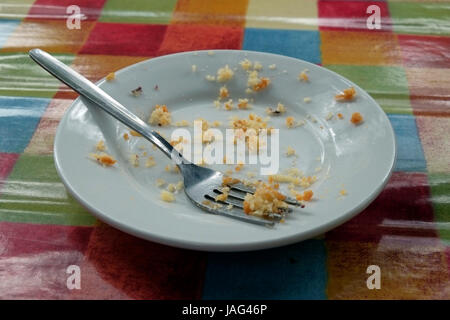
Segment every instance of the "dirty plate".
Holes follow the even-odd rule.
[[[172,121],[203,119],[222,121],[222,131],[228,126],[230,116],[247,117],[250,112],[266,117],[265,109],[280,102],[288,108],[286,114],[270,119],[270,125],[280,129],[280,170],[295,166],[307,176],[316,176],[317,180],[310,188],[314,193],[314,199],[302,209],[297,209],[281,223],[272,228],[261,227],[206,213],[195,207],[181,191],[172,204],[159,200],[161,189],[154,183],[158,177],[173,184],[181,180],[180,174],[164,171],[170,160],[143,138],[131,136],[127,142],[122,135],[129,131],[125,126],[82,99],[77,99],[63,117],[56,134],[54,154],[57,170],[69,192],[99,219],[123,231],[145,239],[177,247],[213,251],[238,251],[262,249],[294,243],[323,233],[341,224],[361,211],[374,200],[386,184],[392,172],[395,160],[395,140],[391,124],[380,106],[363,90],[348,80],[326,69],[297,59],[265,53],[227,50],[218,50],[213,53],[205,51],[180,53],[156,58],[133,65],[117,72],[115,81],[99,81],[99,86],[129,109],[147,120],[155,104],[166,104],[172,113]],[[253,99],[251,110],[232,110],[216,109],[213,103],[222,84],[206,80],[206,75],[215,75],[217,69],[227,64],[234,70],[235,75],[227,84],[232,99],[245,98]],[[238,63],[245,59],[260,62],[263,67],[260,75],[269,77],[272,82],[266,90],[253,94],[246,93],[247,74]],[[99,140],[104,140],[109,153],[119,160],[114,167],[104,168],[88,158]],[[357,92],[356,100],[349,102],[337,102],[333,96],[353,85]],[[304,125],[290,129],[286,129],[285,120],[287,116],[304,121]],[[356,127],[349,121],[353,112],[361,112],[365,121]],[[259,172],[259,165],[245,165],[240,174],[244,177],[250,172]],[[130,154],[140,154],[140,167],[130,165]],[[146,168],[144,154],[154,157],[157,166]],[[309,82],[298,81],[299,73],[308,68]],[[286,157],[285,150],[289,146],[296,150],[297,157]],[[129,92],[141,85],[143,94],[136,98]],[[174,131],[172,127],[156,129],[168,136]],[[235,166],[213,165],[215,169],[224,171]],[[338,112],[343,115],[343,120],[337,117]]]

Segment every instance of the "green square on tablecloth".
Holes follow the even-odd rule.
[[[389,9],[395,32],[405,34],[423,34],[446,35],[450,35],[450,3],[440,2],[389,2]]]
[[[22,19],[26,17],[28,12],[35,0],[0,0],[0,19]]]
[[[162,1],[148,0],[127,1],[119,0],[108,0],[104,6],[99,20],[103,22],[143,23],[152,24],[168,24],[172,18],[172,14],[177,0],[166,0]]]
[[[449,199],[450,189],[450,174],[429,174],[428,178],[431,191],[431,201],[433,205],[436,227],[439,233],[441,239],[448,245],[450,245],[450,203]]]
[[[412,114],[412,110],[410,102],[408,84],[405,71],[402,67],[390,66],[361,66],[339,65],[325,65],[326,68],[336,72],[354,82],[365,90],[378,102],[385,112],[389,113],[406,114]]]
[[[2,53],[0,56],[0,95],[9,96],[26,96],[48,98],[54,97],[54,95],[62,85],[62,83],[40,67],[25,53]],[[74,55],[68,55],[54,54],[55,57],[66,64],[70,64],[74,60]]]
[[[17,161],[13,170],[6,181],[0,189],[0,221],[28,223],[49,224],[83,226],[90,226],[95,224],[96,219],[90,214],[68,194],[64,186],[58,176],[54,165],[53,156],[36,156],[22,154]]]

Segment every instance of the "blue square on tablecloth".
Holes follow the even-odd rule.
[[[422,172],[426,171],[426,162],[421,142],[419,136],[415,118],[413,115],[399,114],[390,114],[388,116],[395,133],[397,145],[397,160],[395,168],[395,171],[416,171]]]
[[[327,274],[326,253],[324,240],[313,239],[293,245],[267,250],[237,253],[209,253],[202,299],[316,299],[326,299]]]
[[[2,48],[7,40],[11,34],[21,22],[20,20],[4,20],[0,19],[0,48]]]
[[[9,97],[2,96],[4,97],[0,97],[0,152],[19,153],[23,152],[27,146],[46,108],[51,99],[37,98]]]
[[[279,54],[301,59],[310,62],[318,64],[321,64],[320,41],[320,36],[319,31],[301,30],[259,29],[261,28],[246,28],[245,31],[243,43],[243,49],[248,50],[267,52]]]

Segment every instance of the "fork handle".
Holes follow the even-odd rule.
[[[170,158],[177,161],[186,161],[179,152],[174,149],[172,145],[149,127],[146,123],[93,83],[78,73],[74,70],[44,51],[39,49],[33,49],[29,51],[30,57],[45,70],[64,83],[82,96],[90,101],[124,124],[137,132],[154,144]]]

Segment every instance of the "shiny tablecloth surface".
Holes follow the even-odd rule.
[[[0,299],[217,299],[269,299],[450,299],[450,3],[445,1],[390,1],[236,0],[232,1],[182,0],[123,1],[118,0],[0,0]],[[398,159],[394,173],[387,187],[372,205],[351,221],[320,237],[290,246],[257,252],[217,254],[177,249],[141,240],[116,230],[98,221],[67,194],[55,171],[52,150],[56,127],[64,112],[76,96],[30,61],[26,51],[37,46],[52,53],[93,80],[98,80],[111,71],[142,60],[169,53],[200,49],[245,49],[278,53],[320,64],[347,77],[368,91],[386,111],[395,131],[398,144]],[[77,4],[85,16],[80,29],[66,28],[67,6]],[[81,271],[81,290],[69,290],[66,285],[68,265],[78,265]],[[378,5],[381,15],[381,30],[369,30],[366,25],[368,5]],[[375,264],[381,269],[381,289],[368,290],[366,268]]]

